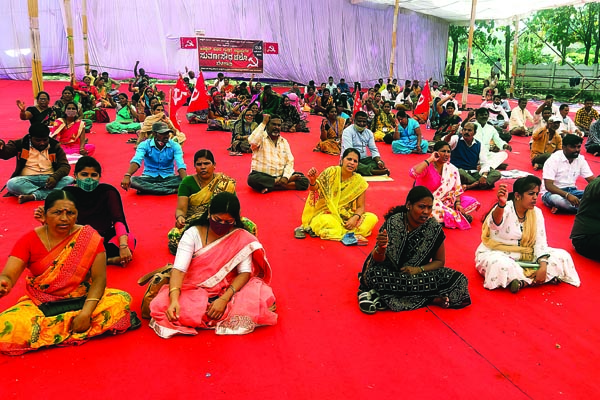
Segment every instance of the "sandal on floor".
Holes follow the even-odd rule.
[[[376,313],[377,309],[377,305],[376,305],[375,301],[380,301],[378,294],[375,290],[371,290],[367,292],[359,292],[358,297],[358,301],[360,310],[364,313],[368,314],[372,314]]]
[[[310,228],[307,229],[309,230],[305,230],[305,234],[306,232],[311,238],[315,238],[320,237]]]
[[[510,282],[510,284],[509,289],[511,293],[515,294],[519,292],[524,286],[524,282],[517,279],[515,279]]]
[[[301,227],[297,227],[294,231],[294,237],[297,239],[304,239],[306,238],[306,234],[303,228]]]
[[[137,142],[137,138],[131,138],[127,140],[126,143],[131,144],[132,144]]]
[[[472,223],[473,219],[473,217],[469,214],[463,214],[464,218],[468,221],[466,222]]]

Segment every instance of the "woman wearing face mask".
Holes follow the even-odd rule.
[[[149,326],[161,337],[169,338],[177,334],[197,335],[197,329],[215,329],[217,334],[244,334],[252,332],[256,326],[276,324],[275,297],[269,284],[271,277],[271,269],[266,259],[264,249],[255,236],[246,231],[240,217],[240,202],[233,193],[223,192],[213,197],[206,212],[183,234],[171,272],[169,285],[164,285],[150,304],[152,319]]]
[[[50,101],[50,97],[48,93],[44,91],[39,91],[36,97],[37,103],[35,106],[27,107],[23,101],[17,99],[16,103],[20,111],[19,116],[21,120],[29,120],[32,125],[38,123],[51,127],[57,117],[55,109],[49,106]]]
[[[65,117],[57,119],[51,129],[51,137],[59,141],[67,156],[75,154],[86,155],[92,156],[95,151],[95,145],[86,143],[85,128],[85,124],[79,117],[77,106],[73,101],[65,102]]]
[[[472,218],[471,213],[479,209],[480,203],[474,198],[463,195],[464,190],[461,184],[459,170],[449,162],[451,153],[450,144],[444,141],[438,141],[434,146],[433,152],[429,158],[413,166],[408,174],[415,180],[415,185],[427,187],[433,194],[434,198],[432,214],[436,220],[447,228],[457,228],[461,230],[469,229]]]
[[[66,186],[63,190],[70,193],[76,198],[79,212],[77,222],[82,225],[91,225],[103,238],[107,256],[107,264],[119,265],[124,266],[132,260],[132,254],[136,244],[134,236],[129,232],[119,191],[110,184],[100,183],[102,169],[97,160],[88,156],[82,156],[75,165],[74,175],[76,179],[76,186]],[[34,217],[43,223],[44,207],[37,207]]]
[[[368,183],[356,171],[360,158],[359,151],[353,148],[347,148],[343,153],[340,165],[327,168],[317,176],[317,171],[314,167],[308,171],[309,187],[310,193],[306,201],[302,216],[302,226],[296,229],[294,233],[296,238],[301,239],[305,237],[305,232],[313,233],[323,239],[334,240],[341,240],[347,232],[352,232],[363,237],[368,237],[378,220],[376,215],[365,210]]]

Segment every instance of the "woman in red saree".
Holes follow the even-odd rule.
[[[221,192],[213,198],[208,209],[195,226],[190,227],[184,234],[180,242],[171,275],[169,287],[165,284],[150,305],[152,319],[150,325],[160,337],[169,338],[177,334],[197,335],[197,329],[215,329],[217,334],[244,334],[252,332],[256,326],[276,324],[275,298],[269,284],[271,277],[271,271],[262,246],[253,235],[244,230],[241,222],[239,201],[233,193]]]
[[[56,190],[49,194],[45,201],[45,224],[22,237],[15,245],[5,267],[0,275],[0,297],[7,295],[14,286],[22,272],[27,268],[26,287],[27,294],[19,299],[18,303],[0,314],[0,352],[10,355],[17,355],[51,345],[66,345],[81,344],[90,338],[109,332],[115,334],[140,326],[140,322],[135,313],[130,311],[131,295],[119,290],[106,288],[106,258],[102,238],[92,227],[76,225],[77,213],[74,197],[67,192]]]

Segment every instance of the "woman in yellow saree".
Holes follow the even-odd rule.
[[[27,268],[29,273],[26,279],[26,295],[21,297],[16,305],[0,313],[0,352],[10,355],[17,355],[51,345],[69,345],[80,344],[92,337],[107,333],[120,333],[140,326],[140,322],[135,313],[130,311],[131,296],[123,291],[106,288],[106,256],[102,238],[92,227],[76,225],[77,213],[74,196],[68,192],[57,190],[49,194],[45,201],[44,225],[26,234],[16,243],[0,276],[0,297],[7,295],[13,288],[22,272]]]
[[[296,230],[295,237],[299,238],[300,229],[306,232],[313,232],[322,239],[335,240],[341,240],[346,233],[352,232],[363,237],[369,236],[378,219],[376,215],[365,211],[365,194],[368,184],[356,171],[360,157],[357,149],[347,148],[343,154],[340,166],[333,166],[326,169],[317,177],[317,169],[311,168],[308,173],[310,193],[306,201],[302,217],[302,227]]]

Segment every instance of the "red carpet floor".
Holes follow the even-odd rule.
[[[246,184],[251,156],[229,157],[227,150],[230,133],[206,132],[206,126],[181,123],[188,139],[183,148],[190,173],[195,150],[208,147],[216,155],[217,169],[235,178],[243,214],[255,221],[273,269],[273,287],[277,297],[279,322],[276,326],[259,328],[252,334],[239,337],[216,336],[213,331],[203,331],[194,337],[159,338],[144,322],[142,329],[117,336],[94,339],[80,347],[46,349],[16,357],[0,356],[0,399],[60,398],[117,399],[209,398],[222,399],[308,399],[414,398],[431,399],[571,399],[598,398],[600,390],[596,369],[600,344],[600,324],[596,302],[600,288],[600,265],[575,254],[568,239],[574,216],[552,215],[543,207],[550,246],[565,248],[572,254],[583,284],[579,289],[566,284],[529,288],[513,296],[506,290],[486,291],[474,266],[474,252],[480,241],[481,217],[495,199],[494,192],[472,192],[483,204],[470,231],[447,231],[447,265],[467,274],[473,305],[461,310],[445,310],[433,307],[405,313],[381,312],[371,316],[360,313],[356,303],[357,274],[375,241],[371,237],[369,247],[345,247],[339,243],[316,239],[294,240],[293,229],[298,226],[307,192],[254,193]],[[108,267],[108,286],[126,290],[134,296],[134,309],[139,311],[143,288],[136,285],[137,277],[174,259],[167,251],[166,233],[173,225],[176,196],[156,197],[122,192],[128,223],[139,239],[133,262],[126,268]],[[367,193],[367,209],[381,217],[391,206],[402,204],[412,183],[407,171],[424,156],[393,156],[390,146],[380,144],[381,154],[393,173],[394,182],[373,182]],[[126,142],[130,135],[108,135],[103,125],[95,124],[88,140],[97,146],[96,156],[104,167],[103,181],[118,187],[134,150]],[[16,239],[37,225],[32,216],[37,203],[18,205],[15,198],[0,198],[0,252],[2,265]],[[30,82],[0,81],[0,137],[5,140],[24,136],[30,123],[18,120],[17,98],[32,104]],[[314,166],[320,170],[338,162],[337,157],[311,152],[318,139],[318,118],[310,117],[311,133],[286,133],[296,159],[296,170],[305,171]],[[509,167],[529,171],[528,139],[516,137],[512,142],[514,152],[508,157]],[[24,293],[22,280],[9,296],[0,300],[0,310],[8,308]],[[4,184],[14,169],[14,160],[0,162],[0,183]],[[55,102],[65,82],[47,82],[46,87]],[[600,173],[599,161],[584,154],[595,173]],[[479,106],[479,96],[471,96],[469,106]],[[183,109],[178,117],[185,120]]]

